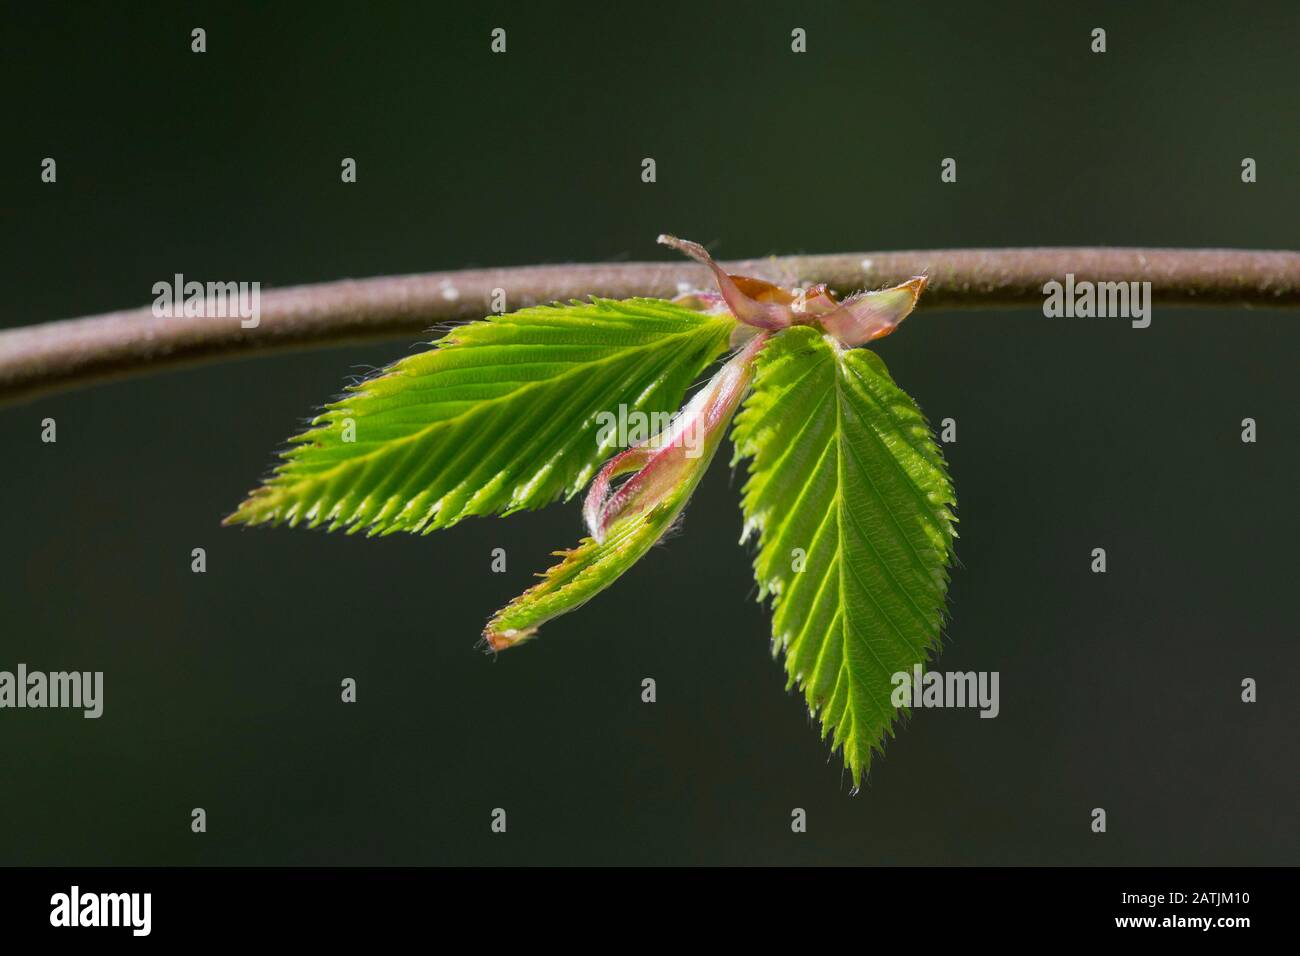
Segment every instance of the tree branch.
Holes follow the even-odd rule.
[[[267,291],[260,299],[260,324],[244,329],[237,318],[159,318],[144,308],[0,331],[0,403],[116,377],[144,373],[184,363],[367,340],[421,337],[434,325],[481,318],[489,312],[494,289],[504,289],[507,309],[597,295],[610,298],[641,296],[671,298],[685,288],[711,288],[711,281],[704,267],[687,262],[539,266],[469,270],[332,282]],[[919,306],[923,309],[1038,308],[1044,302],[1043,284],[1072,272],[1077,281],[1151,281],[1152,303],[1163,306],[1300,307],[1300,252],[1110,248],[1025,248],[988,250],[940,250],[795,256],[721,263],[727,271],[786,283],[825,282],[842,293],[894,284],[925,271],[931,280]]]

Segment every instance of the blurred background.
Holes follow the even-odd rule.
[[[374,540],[219,525],[306,416],[350,379],[410,352],[413,342],[353,346],[175,371],[0,408],[5,508],[0,581],[0,668],[103,670],[106,713],[95,722],[70,711],[0,711],[0,864],[488,864],[493,863],[1294,864],[1298,858],[1296,560],[1297,315],[1283,312],[1158,310],[1144,332],[1119,319],[1045,319],[1039,312],[922,312],[878,350],[931,419],[955,418],[959,440],[946,448],[959,497],[960,537],[941,669],[1000,671],[1001,715],[921,710],[891,743],[857,796],[769,654],[768,613],[757,605],[726,448],[689,508],[683,532],[582,611],[551,624],[534,644],[492,660],[474,649],[483,621],[582,534],[578,502],[504,520],[475,519],[430,537]],[[1021,245],[1295,247],[1300,206],[1296,4],[822,4],[412,5],[13,5],[4,10],[0,326],[14,326],[149,303],[152,283],[173,275],[292,284],[468,266],[671,258],[653,239],[665,230],[708,243],[716,255]],[[1107,548],[1109,573],[1089,573],[1092,548]],[[342,157],[357,158],[358,183],[339,183]],[[1259,680],[1259,703],[1240,703],[1242,678]],[[57,185],[39,182],[44,156],[58,159]],[[507,29],[507,54],[489,53],[489,31]],[[358,703],[339,703],[342,678],[358,680]],[[508,835],[489,832],[494,807],[508,810]],[[958,159],[958,183],[940,183],[942,158]],[[208,833],[190,833],[191,808],[207,809]],[[1108,810],[1108,833],[1089,831],[1091,808]],[[42,418],[57,419],[58,444],[40,443]],[[1258,443],[1240,442],[1242,418],[1258,420]],[[1107,53],[1089,52],[1092,28],[1107,29]],[[190,573],[193,547],[207,549],[207,574]],[[808,833],[790,832],[793,807],[807,809]],[[507,549],[508,573],[489,573],[495,547]],[[642,678],[657,680],[658,703],[640,702]],[[192,28],[207,30],[207,53],[190,53]],[[641,158],[656,158],[658,182],[641,182]],[[1258,183],[1240,182],[1245,156],[1258,161]],[[807,30],[807,54],[790,52],[793,28]]]

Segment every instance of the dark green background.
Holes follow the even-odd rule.
[[[326,350],[161,374],[0,409],[4,511],[0,668],[104,670],[107,712],[96,722],[70,712],[0,711],[0,862],[36,864],[601,863],[1293,863],[1297,861],[1296,373],[1300,334],[1294,313],[1164,310],[1144,332],[1112,319],[1047,320],[1037,312],[922,313],[879,347],[895,377],[933,419],[956,418],[960,441],[946,448],[959,496],[960,537],[942,668],[1001,671],[1001,717],[923,710],[892,742],[856,798],[773,660],[739,535],[738,476],[719,460],[689,509],[684,531],[583,611],[550,625],[535,644],[494,661],[473,649],[484,619],[582,531],[576,502],[505,520],[473,520],[431,537],[376,540],[218,526],[304,417],[352,376],[408,353],[410,343]],[[379,5],[50,6],[5,9],[1,325],[17,325],[142,304],[172,274],[282,284],[481,265],[670,257],[652,242],[664,230],[710,243],[717,255],[1040,244],[1294,247],[1299,199],[1295,4],[929,4],[484,4],[472,12]],[[1259,704],[1239,703],[1241,677],[1259,679]],[[1109,53],[1089,53],[1091,27],[1108,28]],[[338,702],[342,677],[359,680],[359,704]],[[489,834],[491,808],[508,809],[508,835]],[[339,183],[341,157],[359,160],[359,183]],[[508,29],[508,54],[488,53],[492,27]],[[58,184],[38,182],[42,157],[58,159]],[[488,573],[492,548],[508,549],[509,573]],[[191,27],[208,29],[208,53],[189,53]],[[1259,443],[1239,442],[1242,417],[1259,420]],[[791,807],[808,809],[808,834],[790,833]],[[958,158],[959,183],[939,183],[944,156]],[[58,419],[58,445],[38,441],[44,416]],[[1258,160],[1259,183],[1240,183],[1241,157]],[[808,30],[808,54],[788,51],[793,26]],[[1109,574],[1088,572],[1096,546],[1109,550]],[[189,573],[194,546],[208,549],[208,574]],[[189,832],[194,806],[208,809],[209,833]],[[1109,810],[1109,833],[1089,832],[1095,806]],[[639,702],[644,676],[658,680],[658,704]],[[658,183],[639,181],[643,156],[658,160]]]

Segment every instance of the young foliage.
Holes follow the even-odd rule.
[[[925,277],[839,301],[825,285],[790,290],[759,279],[727,275],[698,244],[664,235],[660,240],[708,266],[718,282],[718,292],[695,292],[674,303],[645,299],[531,308],[458,328],[422,354],[402,360],[326,407],[286,451],[274,474],[227,519],[227,523],[289,523],[379,534],[432,531],[465,517],[535,508],[591,484],[583,512],[590,534],[489,622],[482,637],[494,652],[528,641],[541,625],[584,604],[631,568],[677,521],[734,417],[735,461],[749,460],[743,495],[746,534],[759,533],[755,572],[760,598],[773,602],[773,653],[784,651],[789,686],[798,686],[858,785],[899,714],[891,701],[894,675],[925,663],[938,644],[952,551],[954,494],[940,453],[918,408],[893,382],[880,358],[861,346],[898,328],[926,286]],[[739,348],[660,433],[619,452],[617,431],[600,427],[602,414],[664,413],[678,407],[691,384],[730,344]]]
[[[543,623],[579,607],[620,577],[656,543],[678,518],[703,475],[752,379],[754,359],[764,343],[763,337],[754,339],[731,359],[691,401],[663,432],[613,458],[594,481],[583,511],[591,534],[575,549],[555,553],[565,559],[543,575],[543,581],[518,597],[490,621],[484,632],[485,643],[495,652],[528,640]],[[635,471],[616,491],[611,489],[612,478]]]
[[[753,566],[761,597],[772,597],[773,649],[784,651],[789,685],[802,687],[806,701],[858,783],[895,720],[892,676],[927,660],[938,641],[952,552],[954,492],[926,421],[912,400],[894,384],[880,358],[866,349],[846,349],[811,327],[790,328],[773,339],[759,360],[754,390],[737,417],[733,435],[737,459],[751,459],[750,476],[742,492],[747,534],[759,532],[759,550]]]
[[[386,534],[397,531],[428,532],[471,516],[531,509],[577,493],[616,447],[614,434],[599,442],[598,414],[626,406],[629,412],[667,413],[676,409],[695,378],[723,351],[736,322],[727,314],[705,314],[658,300],[596,301],[531,308],[457,328],[426,351],[400,360],[378,376],[353,387],[323,410],[291,444],[274,474],[225,520],[233,524],[287,523]]]

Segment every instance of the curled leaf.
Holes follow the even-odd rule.
[[[767,339],[759,336],[727,362],[659,435],[614,457],[598,474],[585,501],[584,514],[590,534],[576,548],[555,553],[563,559],[542,575],[543,580],[498,612],[485,628],[484,639],[489,648],[498,652],[531,638],[543,623],[575,609],[611,585],[651,548],[677,520],[712,459],[720,441],[752,380],[754,360]],[[612,479],[635,470],[635,474],[614,491],[611,487]]]
[[[591,536],[600,543],[616,522],[629,519],[653,507],[685,482],[698,480],[714,451],[750,381],[753,360],[765,342],[757,337],[720,369],[707,386],[695,395],[662,433],[614,457],[604,466],[591,487],[584,505],[584,516]],[[610,479],[632,471],[637,472],[616,491],[610,492]]]

